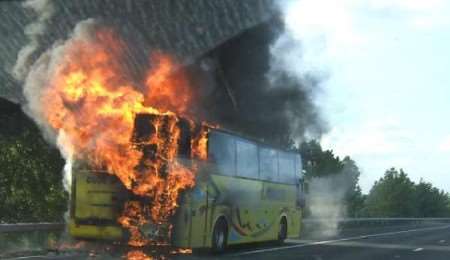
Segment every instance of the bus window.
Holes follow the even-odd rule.
[[[294,155],[289,153],[283,152],[279,152],[279,159],[278,157],[279,163],[279,172],[280,182],[285,183],[291,184],[295,184],[296,183],[295,178],[295,159]]]
[[[208,156],[209,160],[216,164],[220,174],[224,175],[233,176],[235,175],[235,154],[236,150],[234,138],[226,134],[218,132],[211,132],[209,136],[209,141]]]
[[[258,161],[257,146],[252,143],[239,140],[236,141],[237,153],[237,176],[257,179],[259,178],[258,169]]]
[[[260,159],[259,157],[260,169],[260,178],[264,180],[273,181],[277,181],[278,179],[278,169],[277,152],[274,150],[267,148],[260,148],[259,151]]]
[[[302,168],[302,163],[301,158],[299,154],[295,154],[294,157],[295,155],[295,175],[298,176],[299,176],[303,177]]]

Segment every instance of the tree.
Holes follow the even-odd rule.
[[[417,208],[415,204],[415,191],[416,189],[414,183],[409,179],[407,175],[402,169],[399,170],[392,168],[387,170],[384,176],[377,181],[376,181],[369,194],[367,200],[367,213],[372,217],[408,217],[417,215]]]
[[[302,155],[303,164],[305,168],[306,172],[306,177],[310,178],[315,177],[322,177],[336,174],[342,171],[344,166],[343,163],[338,156],[335,156],[332,150],[327,150],[323,151],[321,145],[316,141],[313,140],[309,142],[302,143],[300,147],[300,152]]]
[[[310,198],[310,202],[329,200],[334,204],[338,203],[340,205],[335,205],[338,210],[345,208],[348,216],[354,217],[359,215],[364,206],[364,197],[358,184],[360,171],[355,162],[348,156],[342,160],[337,156],[335,156],[332,150],[323,150],[319,143],[313,140],[313,141],[302,143],[299,149],[302,155],[303,164],[306,171],[306,179],[312,184],[311,187],[315,189],[311,191],[310,197],[321,197],[320,199]],[[321,216],[325,218],[330,216]],[[316,207],[318,205],[311,205]]]
[[[448,194],[432,186],[433,185],[422,180],[417,184],[411,181],[405,172],[401,168],[399,171],[394,168],[387,170],[383,178],[377,181],[372,188],[368,196],[366,203],[366,208],[368,216],[375,217],[446,217],[450,216],[450,199]]]
[[[0,136],[0,222],[23,222],[46,221],[61,221],[64,213],[67,209],[67,194],[63,189],[61,172],[64,163],[57,149],[50,147],[42,137],[38,128],[21,112],[20,108],[10,104],[4,104],[0,103],[1,112],[0,117],[1,121]]]
[[[346,175],[349,181],[349,187],[347,190],[346,196],[347,208],[348,216],[353,217],[357,217],[362,214],[363,209],[365,204],[365,197],[362,193],[361,189],[359,185],[359,181],[360,171],[355,162],[347,155],[342,162],[343,164],[343,168],[342,172]]]
[[[432,186],[433,185],[422,180],[416,186],[416,204],[418,213],[416,217],[446,217],[450,215],[449,200],[448,194]]]

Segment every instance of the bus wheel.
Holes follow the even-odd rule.
[[[227,225],[226,221],[222,218],[221,218],[219,219],[218,219],[214,227],[214,229],[212,239],[212,251],[215,253],[222,253],[225,249],[227,245]]]
[[[282,217],[280,223],[278,237],[278,242],[283,243],[284,241],[287,237],[287,227],[288,229],[286,218],[284,217]]]

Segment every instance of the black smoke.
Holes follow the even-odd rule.
[[[269,0],[188,1],[184,0],[150,1],[52,1],[54,14],[46,25],[45,34],[39,37],[39,45],[31,60],[36,60],[39,56],[58,41],[67,39],[75,26],[81,21],[93,17],[100,25],[114,28],[126,42],[128,48],[126,58],[123,63],[137,87],[142,81],[148,68],[150,54],[157,49],[175,56],[189,73],[198,99],[197,105],[192,108],[193,114],[197,115],[199,120],[205,119],[245,135],[260,139],[273,144],[287,147],[302,139],[306,133],[320,135],[324,128],[320,113],[314,102],[314,95],[320,83],[320,77],[310,76],[307,80],[296,77],[280,70],[272,71],[272,58],[271,47],[284,31],[282,19]],[[0,75],[6,77],[14,64],[18,52],[17,48],[26,44],[27,40],[23,33],[26,26],[36,19],[35,14],[22,8],[19,3],[15,3],[3,10],[5,20],[0,28],[0,32],[6,32],[10,38],[1,41],[0,54],[2,61]],[[18,85],[9,74],[5,86]],[[24,98],[10,91],[17,101]],[[0,85],[0,96],[4,95]]]
[[[209,100],[204,101],[205,110],[209,112],[208,116],[228,128],[282,147],[291,147],[295,141],[300,141],[308,134],[318,136],[324,131],[325,127],[318,108],[314,102],[314,94],[319,88],[321,77],[312,75],[301,79],[284,71],[273,71],[273,59],[271,51],[271,47],[284,31],[284,26],[279,15],[267,22],[251,29],[230,40],[210,53],[209,57],[215,59],[215,76],[218,86],[211,95]]]

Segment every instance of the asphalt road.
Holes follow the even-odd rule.
[[[381,260],[396,259],[411,259],[450,260],[450,224],[427,227],[420,227],[400,228],[395,230],[376,232],[364,231],[355,236],[344,237],[328,240],[289,240],[285,246],[279,247],[265,248],[234,253],[226,256],[227,258],[240,259],[299,259],[306,260],[312,259],[316,260],[327,259],[345,260],[362,259],[366,260],[373,259]]]
[[[397,259],[438,260],[450,260],[450,224],[434,224],[394,227],[381,227],[365,228],[347,231],[334,237],[326,239],[300,239],[288,240],[283,246],[265,245],[248,245],[243,247],[231,248],[232,252],[219,256],[204,255],[185,257],[177,257],[177,259],[279,259],[288,260],[286,259],[306,260],[355,260],[359,259],[368,260],[372,259],[381,260]]]
[[[359,259],[368,260],[372,259],[381,260],[397,259],[438,260],[450,260],[450,224],[436,223],[428,224],[388,227],[375,227],[347,230],[332,237],[307,236],[303,239],[292,239],[281,245],[269,244],[254,244],[230,248],[226,254],[220,255],[214,255],[203,253],[191,255],[169,256],[169,259],[191,260],[222,259],[268,259],[325,260],[354,260]],[[82,254],[71,253],[61,255],[31,256],[21,257],[17,259],[122,259],[121,254],[91,254],[90,258],[88,253]]]

